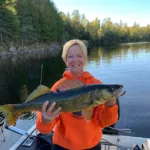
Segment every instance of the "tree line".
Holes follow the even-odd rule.
[[[36,42],[55,41],[59,41],[63,32],[63,21],[60,16],[57,9],[56,9],[55,5],[52,1],[46,0],[2,0],[0,3],[0,40],[1,44],[8,43],[17,43],[28,44]]]
[[[120,21],[120,23],[112,23],[111,18],[107,18],[101,21],[97,18],[91,21],[86,18],[85,14],[80,14],[78,10],[75,10],[71,13],[66,14],[62,12],[58,11],[57,7],[56,7],[54,2],[50,0],[1,0],[0,3],[0,45],[11,44],[31,44],[37,42],[41,42],[58,41],[63,43],[70,39],[74,39],[77,38],[89,41],[91,43],[94,45],[115,45],[119,43],[134,42],[146,41],[150,41],[150,24],[144,27],[140,27],[140,25],[136,21],[132,27],[128,27],[126,22]]]

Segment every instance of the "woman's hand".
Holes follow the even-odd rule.
[[[116,104],[116,99],[113,99],[109,101],[104,104],[108,107],[111,107]]]
[[[44,103],[42,107],[42,121],[45,123],[49,123],[53,121],[57,116],[59,116],[61,108],[60,107],[56,110],[53,112],[52,111],[54,108],[56,104],[54,101],[47,110],[46,112],[46,109],[49,102],[48,101]]]

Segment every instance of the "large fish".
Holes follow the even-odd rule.
[[[97,84],[87,85],[83,84],[80,80],[64,80],[62,83],[57,86],[57,88],[56,92],[52,92],[49,88],[43,85],[41,85],[28,96],[25,103],[19,104],[11,104],[1,105],[0,107],[0,111],[1,113],[2,111],[5,116],[6,120],[6,124],[10,126],[15,124],[18,118],[21,114],[25,112],[36,111],[41,111],[42,106],[44,102],[49,101],[49,104],[47,108],[54,102],[56,102],[56,104],[54,109],[55,111],[58,107],[62,107],[61,111],[64,112],[71,112],[82,111],[82,113],[85,119],[89,120],[92,114],[92,108],[104,103],[110,100],[111,99],[116,98],[124,94],[126,92],[122,91],[123,85],[115,84]]]

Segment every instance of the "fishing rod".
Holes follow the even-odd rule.
[[[43,71],[43,64],[42,63],[41,68],[40,81],[40,86],[42,83]]]

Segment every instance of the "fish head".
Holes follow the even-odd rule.
[[[103,99],[107,99],[110,100],[116,98],[125,94],[125,91],[121,90],[123,89],[123,85],[115,84],[113,85],[105,85],[104,88],[101,89],[101,97],[102,95]]]
[[[112,84],[108,85],[98,85],[95,92],[93,100],[94,99],[96,100],[94,101],[98,104],[101,104],[113,99],[114,99],[125,94],[125,91],[121,89],[123,89],[123,85],[115,84]]]

